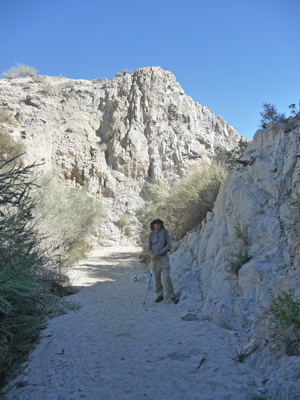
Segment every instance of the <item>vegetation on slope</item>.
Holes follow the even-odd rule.
[[[165,226],[168,229],[173,240],[180,240],[187,232],[192,230],[201,223],[207,212],[212,209],[221,185],[226,176],[226,171],[220,166],[213,164],[214,165],[195,166],[189,171],[188,175],[180,180],[168,191],[163,185],[155,185],[149,184],[146,186],[147,200],[144,205],[137,213],[138,219],[141,225],[140,234],[140,243],[143,245],[144,257],[147,253],[147,239],[149,232],[150,223],[154,217],[159,217],[165,221]]]
[[[15,154],[19,149],[17,145],[9,140],[4,133],[0,151],[0,372],[0,386],[4,385],[9,372],[24,358],[44,326],[46,320],[53,313],[62,312],[73,305],[59,298],[68,292],[69,284],[65,273],[67,265],[75,262],[74,253],[78,256],[78,249],[86,247],[86,240],[95,227],[102,215],[101,206],[97,201],[90,198],[84,189],[67,188],[61,183],[49,178],[35,179],[34,175],[36,168],[35,164],[24,166],[21,157]],[[81,251],[79,256],[84,257]]]

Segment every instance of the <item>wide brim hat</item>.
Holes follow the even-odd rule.
[[[158,222],[159,222],[162,228],[164,227],[164,223],[163,220],[162,220],[159,218],[154,218],[150,224],[150,229],[153,230],[154,230],[154,224]]]
[[[154,218],[152,221],[153,224],[159,222],[162,224],[164,224],[163,220],[162,220],[159,218]]]

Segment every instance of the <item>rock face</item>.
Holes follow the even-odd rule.
[[[16,118],[16,127],[4,127],[13,137],[22,139],[27,151],[27,160],[45,163],[41,168],[45,171],[54,171],[58,176],[76,184],[87,185],[89,191],[101,197],[108,210],[110,222],[115,222],[124,215],[129,219],[134,218],[135,209],[143,202],[140,196],[145,182],[162,183],[169,186],[172,181],[182,176],[189,165],[196,162],[206,161],[234,148],[240,138],[236,131],[220,117],[215,117],[209,110],[186,96],[172,73],[164,71],[158,67],[138,69],[133,75],[128,74],[108,80],[104,79],[89,81],[53,77],[39,76],[0,81],[0,107],[11,110]],[[117,227],[111,223],[107,225],[110,236],[113,231],[118,232]]]
[[[252,142],[248,146],[243,156],[223,184],[217,198],[213,212],[209,212],[198,231],[190,234],[182,241],[179,247],[171,256],[175,286],[181,296],[180,303],[194,311],[198,311],[219,325],[246,332],[254,342],[260,334],[259,351],[252,354],[251,361],[260,369],[266,371],[266,385],[263,390],[273,399],[298,399],[300,395],[299,378],[294,372],[299,370],[299,357],[290,357],[278,348],[278,342],[271,342],[272,329],[261,335],[267,325],[269,302],[268,290],[272,289],[276,297],[280,290],[287,291],[294,287],[296,297],[300,300],[300,248],[299,244],[300,222],[299,210],[300,206],[300,114],[281,124],[268,124],[265,129],[257,131]]]
[[[162,183],[168,186],[185,173],[187,167],[196,162],[204,162],[236,147],[240,137],[234,129],[219,116],[215,117],[208,109],[195,102],[185,94],[172,73],[164,71],[158,67],[138,69],[134,74],[128,74],[108,80],[104,79],[89,81],[53,77],[39,76],[9,80],[0,80],[0,107],[11,110],[16,120],[15,126],[1,125],[16,139],[22,139],[27,151],[27,160],[45,163],[40,167],[45,171],[53,171],[59,176],[74,184],[86,185],[91,193],[101,197],[107,209],[110,222],[106,226],[106,231],[112,237],[118,238],[119,230],[114,223],[124,216],[129,220],[134,219],[135,210],[143,202],[141,195],[145,182]]]
[[[286,124],[276,125],[269,124],[266,129],[257,131],[252,142],[248,145],[244,154],[221,187],[213,212],[209,212],[199,231],[191,234],[182,242],[179,248],[172,256],[175,269],[184,263],[188,271],[199,270],[198,277],[202,299],[198,304],[198,308],[217,323],[230,328],[243,328],[252,324],[260,317],[264,307],[268,305],[268,288],[277,293],[279,289],[287,290],[293,287],[299,288],[300,269],[299,258],[299,232],[300,148],[299,138],[300,128],[300,114],[298,118],[293,119],[293,129],[285,134]],[[183,269],[177,270],[177,280],[179,282]],[[297,204],[292,205],[295,199]]]

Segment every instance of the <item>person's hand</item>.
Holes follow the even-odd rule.
[[[163,253],[160,252],[155,252],[154,257],[156,259]]]

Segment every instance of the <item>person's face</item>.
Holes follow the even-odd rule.
[[[154,229],[156,232],[160,230],[161,229],[161,225],[160,222],[155,222],[154,225]]]

